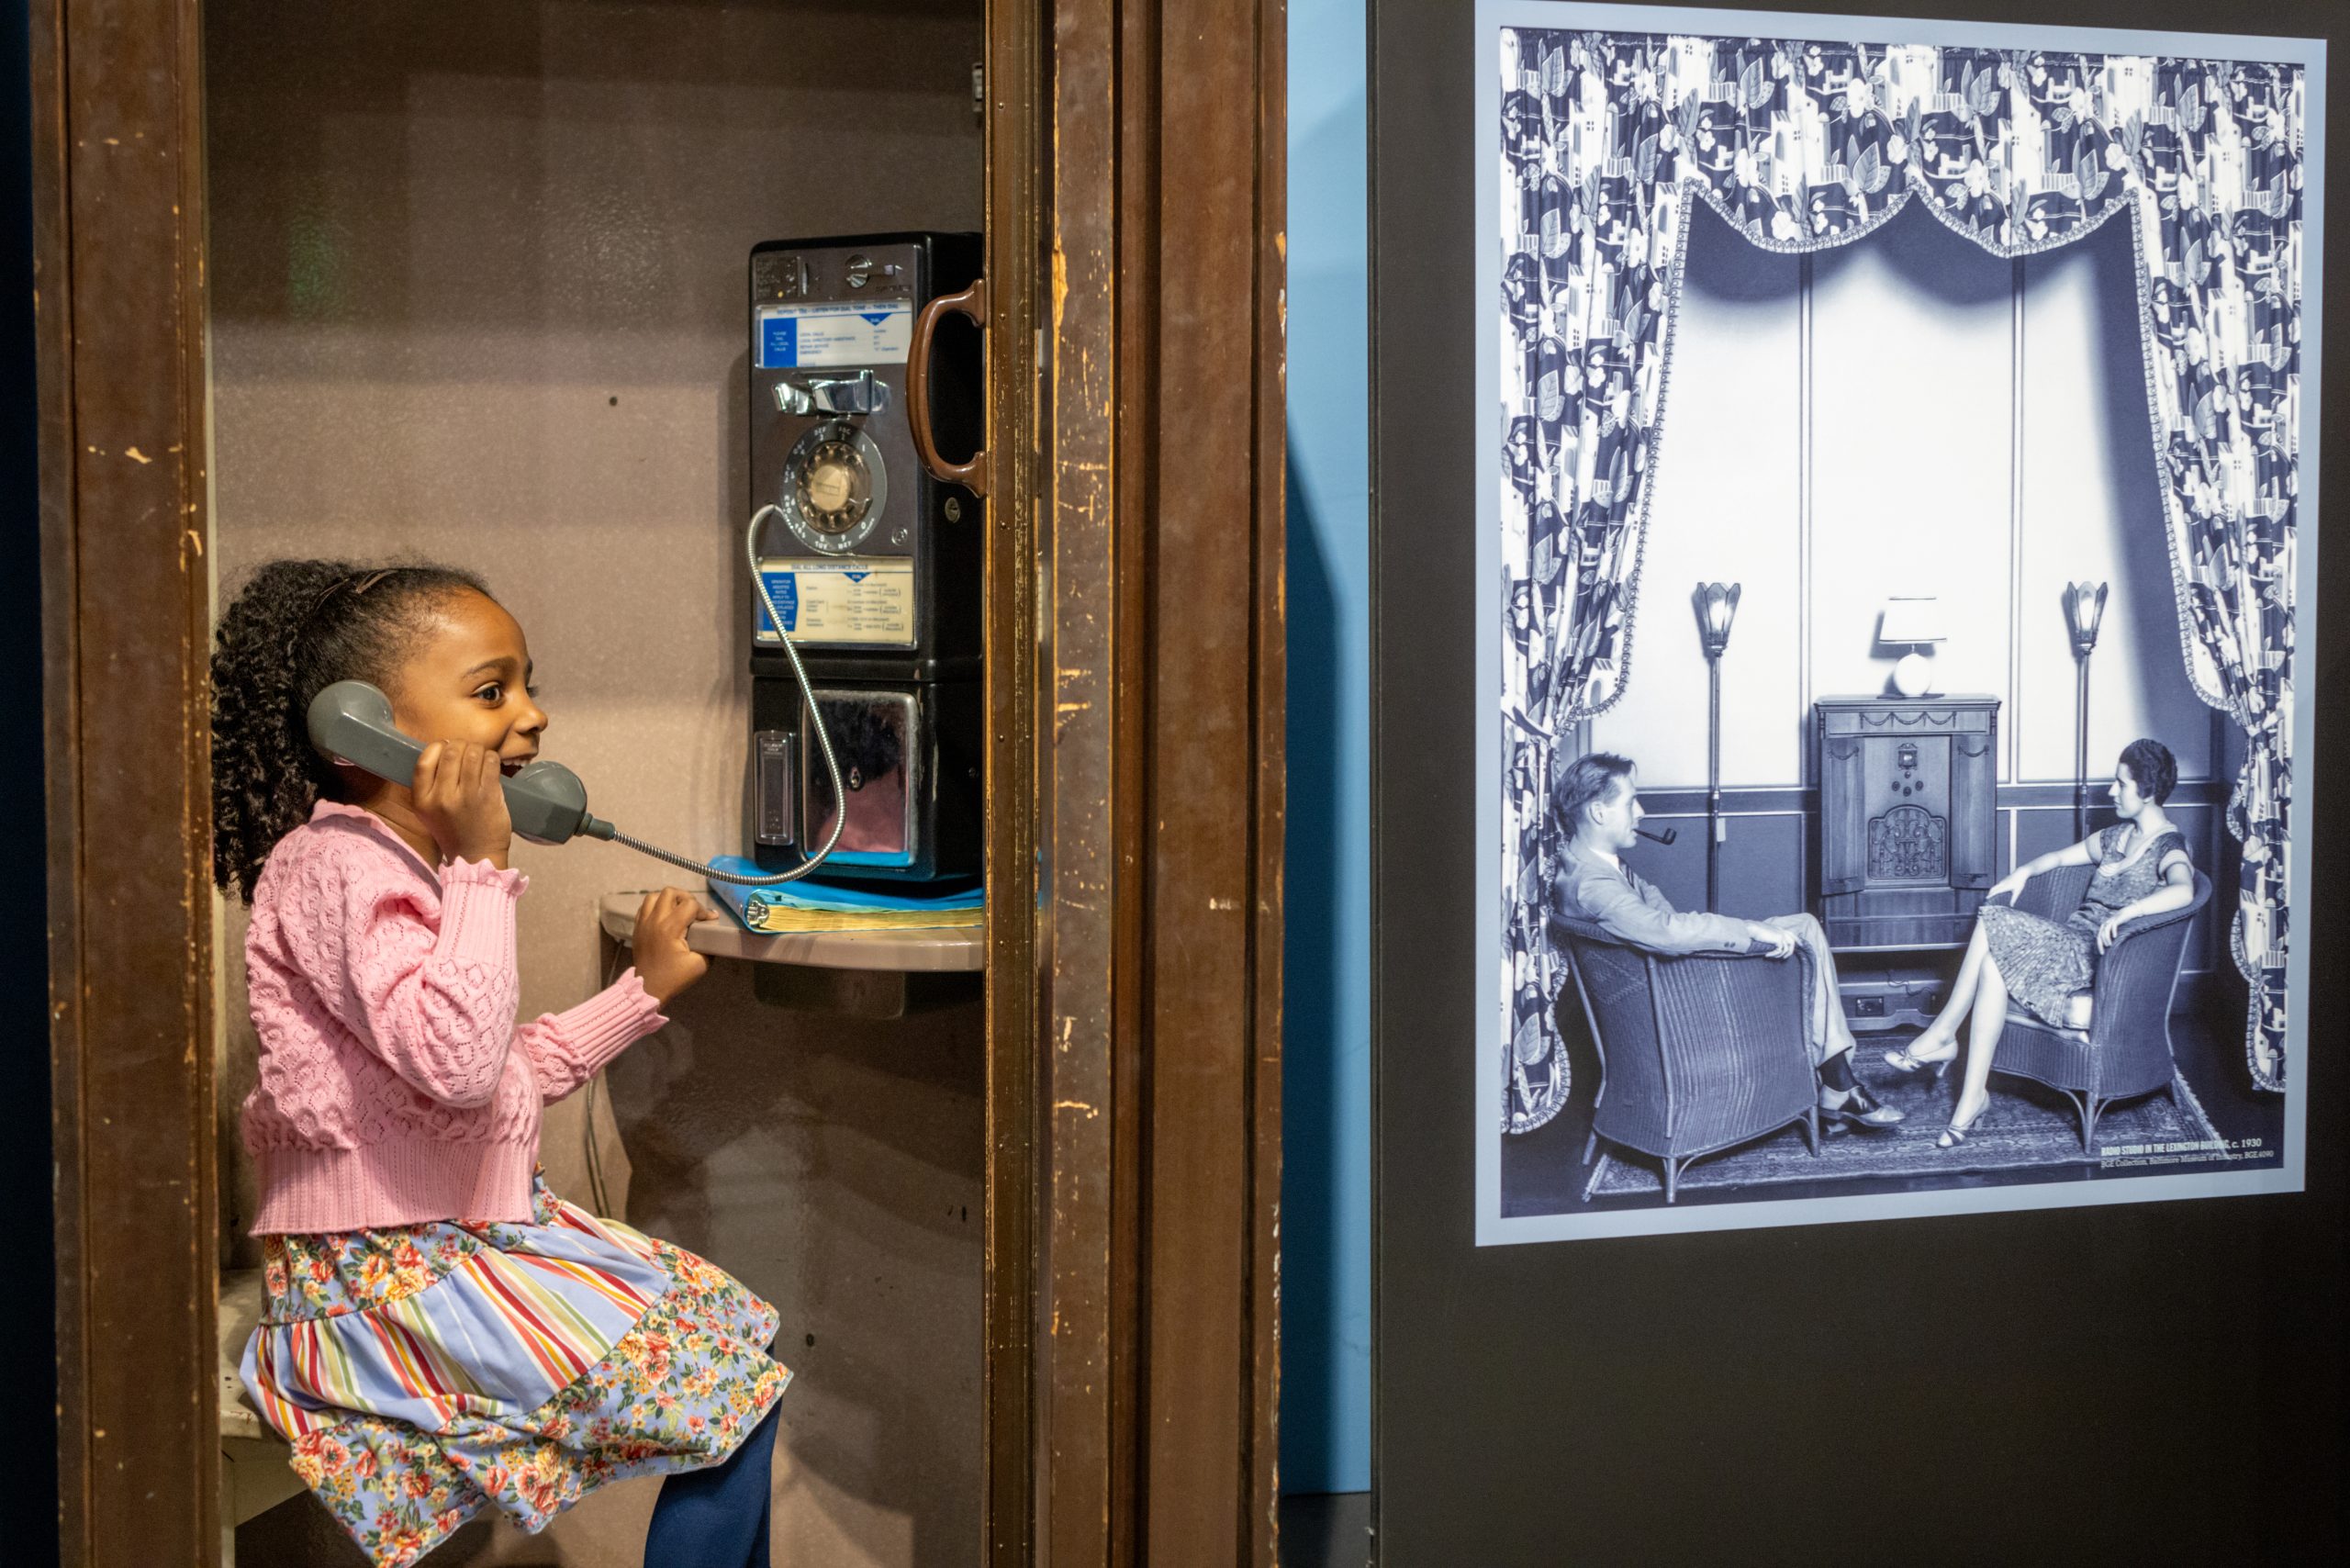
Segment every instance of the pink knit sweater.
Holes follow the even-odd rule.
[[[634,971],[575,1008],[517,1026],[516,903],[528,879],[484,862],[449,862],[435,875],[380,819],[359,808],[324,801],[273,849],[255,888],[246,951],[252,1014],[259,1037],[259,1081],[241,1109],[241,1135],[259,1169],[260,1211],[252,1234],[338,1232],[445,1220],[527,1221],[543,1105],[569,1094],[621,1049],[666,1023]]]

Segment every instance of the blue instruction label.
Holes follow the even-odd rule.
[[[763,557],[759,572],[792,639],[802,645],[910,646],[915,642],[914,566],[911,559],[863,557]],[[754,594],[755,641],[771,645],[779,642],[770,619]]]
[[[759,362],[760,368],[789,368],[798,366],[798,320],[788,315],[764,316],[760,320]]]
[[[796,634],[799,630],[799,599],[796,572],[787,571],[762,571],[768,594],[784,621],[786,633]],[[774,640],[774,622],[768,614],[765,603],[760,603],[757,609],[756,636]]]
[[[904,363],[910,352],[913,314],[912,302],[893,302],[872,308],[837,304],[764,306],[758,311],[755,335],[757,368],[769,370]]]

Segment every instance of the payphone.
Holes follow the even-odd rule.
[[[933,475],[920,449],[970,453],[980,442],[981,407],[979,335],[968,320],[925,307],[973,286],[982,259],[977,234],[895,233],[764,242],[750,252],[750,508],[775,507],[755,554],[765,593],[747,596],[753,625],[752,817],[755,858],[763,870],[788,870],[838,832],[822,874],[904,882],[978,877],[980,868],[982,545],[980,498],[971,487]],[[839,788],[820,763],[804,696],[781,640],[786,632],[804,664],[839,766]]]

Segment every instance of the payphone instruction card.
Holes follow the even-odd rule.
[[[757,368],[767,370],[904,363],[910,352],[913,309],[910,301],[876,302],[870,305],[832,303],[759,306],[757,312]]]
[[[829,559],[762,558],[759,571],[795,643],[912,645],[915,642],[914,567],[912,560],[879,558]],[[763,604],[756,605],[756,641],[774,645],[780,642]]]

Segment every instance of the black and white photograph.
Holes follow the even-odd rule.
[[[1480,973],[1477,1237],[1481,1244],[2300,1190],[2308,853],[2296,789],[2317,705],[2294,648],[2313,637],[2323,51],[2306,40],[1491,0],[1478,8],[1479,818]]]

